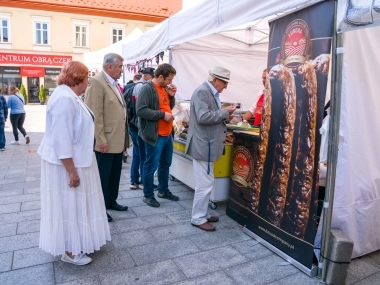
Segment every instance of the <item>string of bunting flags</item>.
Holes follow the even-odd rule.
[[[127,70],[132,73],[136,73],[145,68],[153,65],[153,61],[154,59],[157,65],[160,63],[160,58],[162,62],[163,61],[164,55],[164,51],[162,51],[162,52],[153,57],[138,61],[136,63],[132,64],[127,64],[126,67]]]

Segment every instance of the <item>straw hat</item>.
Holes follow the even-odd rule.
[[[209,70],[209,75],[210,75],[221,80],[226,82],[230,82],[230,71],[224,68],[216,66],[215,66],[211,69],[213,70]]]

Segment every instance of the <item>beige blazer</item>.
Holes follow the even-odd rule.
[[[109,82],[103,71],[91,78],[91,82],[86,91],[85,96],[85,102],[94,114],[95,118],[95,140],[96,138],[95,150],[99,151],[98,146],[107,143],[109,147],[108,153],[120,153],[124,150],[125,146],[130,144],[126,140],[128,132],[127,127],[128,127],[127,120],[125,117],[125,102],[122,95],[118,96],[115,89],[113,87],[111,82]]]

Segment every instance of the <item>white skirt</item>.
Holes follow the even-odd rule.
[[[79,187],[73,188],[69,188],[69,177],[67,171],[64,166],[52,164],[44,160],[41,161],[41,218],[39,247],[48,252],[54,255],[61,255],[66,251],[70,252],[74,255],[81,253],[91,253],[95,250],[99,250],[101,246],[111,239],[99,174],[96,159],[94,154],[92,166],[84,168],[76,168],[80,179],[80,183]]]

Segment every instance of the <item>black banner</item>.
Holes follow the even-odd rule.
[[[246,227],[253,232],[308,268],[312,268],[313,254],[313,247],[316,230],[316,218],[318,193],[320,136],[319,131],[322,124],[328,76],[333,28],[334,8],[334,1],[326,1],[285,16],[270,23],[268,63],[268,76],[262,117],[259,148],[253,183],[253,189]]]

